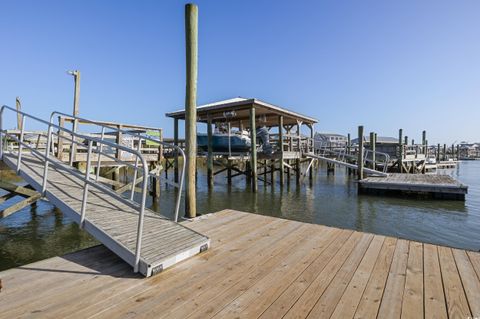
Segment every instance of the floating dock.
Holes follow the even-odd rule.
[[[212,247],[204,253],[189,259],[153,277],[145,278],[132,272],[131,267],[103,246],[97,247],[0,272],[4,287],[0,293],[0,318],[40,317],[57,318],[274,318],[414,318],[467,318],[480,316],[480,253],[348,230],[334,228],[233,211],[222,211],[183,224],[212,238]]]
[[[405,195],[427,197],[442,199],[446,199],[465,200],[465,196],[468,192],[468,186],[464,185],[450,176],[446,175],[411,174],[397,174],[393,173],[385,177],[369,177],[359,181],[359,192],[373,194]]]

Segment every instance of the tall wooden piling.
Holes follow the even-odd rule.
[[[279,131],[279,135],[278,146],[280,154],[279,165],[279,169],[280,173],[279,175],[280,181],[280,185],[283,186],[284,184],[284,157],[283,136],[283,117],[281,114],[278,118]]]
[[[251,159],[250,159],[252,183],[252,191],[257,193],[258,187],[257,164],[257,158],[256,135],[256,130],[255,111],[255,107],[253,104],[250,109],[250,127],[251,149]]]
[[[372,161],[371,166],[372,169],[375,169],[376,165],[375,166],[376,157],[376,153],[375,155],[376,149],[376,145],[375,134],[374,132],[370,132],[370,149],[372,153],[371,158]]]
[[[422,144],[423,148],[422,149],[422,153],[426,155],[427,151],[427,144],[426,135],[426,131],[424,131],[426,130],[422,131]]]
[[[444,162],[447,158],[446,159],[447,153],[447,148],[446,144],[444,144],[443,149],[443,160]]]
[[[207,139],[208,137],[207,146],[207,173],[208,185],[210,188],[213,187],[214,183],[213,164],[213,140],[212,125],[212,121],[211,116],[209,113],[207,120]]]
[[[350,155],[351,153],[351,136],[349,132],[347,135],[347,154]]]
[[[403,171],[403,155],[404,151],[403,146],[403,129],[399,129],[399,155],[398,160],[399,172],[402,173]]]
[[[440,162],[441,158],[440,153],[441,155],[441,146],[439,142],[437,145],[437,157],[436,155],[437,159],[437,162]]]
[[[195,175],[196,171],[196,158],[197,154],[196,131],[196,124],[197,120],[196,111],[197,80],[198,52],[198,7],[194,4],[186,4],[185,9],[186,52],[186,88],[185,138],[186,160],[186,192],[185,196],[186,201],[185,205],[187,218],[192,218],[196,217],[196,192],[195,187],[196,179]]]
[[[363,165],[364,167],[363,159],[364,149],[363,151],[364,143],[363,139],[364,135],[364,127],[359,125],[358,130],[358,146],[357,163],[357,167],[358,167],[357,171],[358,179],[362,180],[364,176],[363,173]]]

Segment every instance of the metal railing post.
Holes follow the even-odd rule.
[[[25,116],[22,114],[21,120],[22,124],[20,135],[18,153],[17,163],[16,172],[18,174],[20,172],[22,152],[24,135],[25,120]]]
[[[101,161],[101,155],[103,151],[103,143],[102,144],[101,142],[99,146],[99,147],[97,163],[96,180],[97,182],[98,180],[100,175]],[[104,139],[105,129],[104,125],[103,127],[102,125],[101,136],[101,141],[103,142]]]
[[[135,161],[135,166],[132,184],[131,192],[130,196],[130,200],[133,200],[135,191],[136,183],[138,168],[138,156],[136,156]],[[141,139],[139,139],[138,142],[137,151],[140,152],[141,148]],[[146,177],[144,174],[143,178],[146,179],[147,179],[148,175]]]
[[[81,213],[79,226],[83,229],[84,225],[88,195],[89,185],[89,180],[91,164],[91,157],[93,141],[89,139],[88,145],[87,162],[85,176],[84,190],[81,209]]]
[[[52,132],[52,125],[50,124],[48,128],[47,141],[47,143],[45,153],[45,159],[44,172],[42,186],[42,195],[45,195],[46,190],[47,186],[47,181],[49,162],[48,160],[50,151],[51,138]]]
[[[139,264],[141,252],[142,240],[143,232],[144,216],[146,200],[148,181],[147,177],[149,173],[148,172],[147,162],[144,157],[141,157],[144,177],[142,185],[142,195],[139,214],[139,218],[137,230],[137,242],[136,246],[135,257],[134,272],[139,272]],[[139,155],[137,155],[138,160]]]

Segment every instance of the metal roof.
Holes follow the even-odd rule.
[[[266,116],[266,125],[277,125],[278,121],[278,115],[284,115],[284,125],[297,125],[297,120],[307,124],[313,124],[318,122],[318,120],[314,118],[265,102],[255,98],[246,98],[239,97],[235,98],[219,101],[203,105],[197,107],[197,122],[207,122],[207,113],[211,116],[214,121],[226,120],[224,112],[234,111],[235,115],[229,119],[233,122],[237,121],[241,121],[248,127],[248,121],[243,121],[249,119],[249,111],[252,105],[255,106],[256,113],[256,117]],[[185,119],[185,109],[172,112],[166,113],[167,118],[168,117],[180,119]]]

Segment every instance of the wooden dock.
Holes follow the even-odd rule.
[[[359,181],[359,192],[362,193],[376,194],[409,195],[435,198],[442,199],[448,199],[465,200],[465,196],[468,192],[468,186],[464,185],[451,177],[447,175],[410,174],[395,174],[390,174],[386,177],[369,177]]]
[[[480,253],[359,232],[328,227],[233,211],[222,211],[184,224],[195,231],[204,233],[212,239],[212,248],[155,276],[146,279],[133,275],[129,266],[102,246],[0,272],[4,287],[0,293],[0,318],[44,317],[49,318],[465,318],[480,316]]]
[[[128,263],[134,267],[138,227],[138,207],[136,203],[125,200],[120,200],[120,196],[113,196],[101,189],[91,187],[89,191],[84,229]],[[139,269],[143,275],[150,276],[165,269],[182,260],[192,256],[208,248],[209,242],[208,238],[179,224],[162,217],[147,209],[145,213]],[[70,172],[71,168],[56,159],[57,165],[49,165],[47,190],[45,195],[48,200],[76,222],[80,224],[80,214],[82,205],[84,181]],[[20,176],[41,193],[44,167],[44,161],[29,153],[23,153]],[[15,169],[17,160],[17,154],[4,153],[3,160],[10,168]]]

